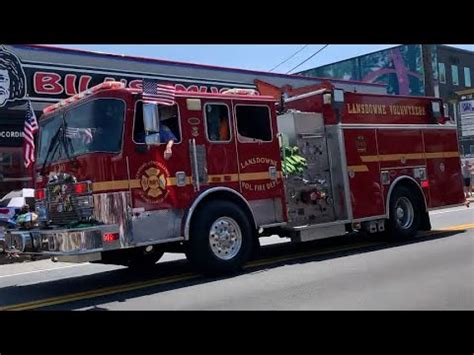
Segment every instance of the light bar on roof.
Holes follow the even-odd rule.
[[[111,81],[106,81],[75,95],[63,100],[62,100],[55,104],[48,106],[42,110],[44,114],[52,112],[60,108],[82,99],[89,95],[105,90],[116,89],[121,89],[125,88],[125,84],[121,82]]]
[[[235,89],[231,89],[223,91],[222,94],[233,95],[259,95],[258,91],[257,91],[253,89],[247,89],[233,88]]]

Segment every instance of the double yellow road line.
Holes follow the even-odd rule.
[[[126,292],[157,286],[192,280],[202,276],[197,273],[185,273],[176,275],[150,280],[92,290],[39,300],[18,304],[0,307],[0,311],[13,311],[28,310],[40,308],[82,300]],[[288,255],[252,261],[245,265],[243,269],[247,269],[305,258],[353,250],[361,248],[382,245],[385,243],[381,242],[365,242],[342,247],[310,252],[304,252]],[[474,229],[474,223],[472,224],[464,224],[427,232],[420,233],[419,236],[425,236],[437,234],[444,232]]]

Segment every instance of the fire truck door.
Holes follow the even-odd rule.
[[[277,206],[281,203],[284,190],[279,170],[281,170],[279,141],[276,132],[276,117],[273,108],[267,104],[251,103],[233,100],[235,126],[234,127],[237,141],[237,150],[239,162],[240,186],[243,196],[254,204],[262,203],[255,208],[269,213],[262,218],[269,221],[282,220]],[[270,211],[276,211],[272,216]]]
[[[239,191],[238,169],[235,136],[233,127],[232,106],[230,101],[211,101],[203,102],[202,108],[203,116],[203,133],[198,136],[191,143],[191,163],[194,172],[196,161],[197,163],[197,170],[201,176],[199,189],[222,185]],[[205,154],[204,160],[198,155]],[[193,157],[195,149],[197,156]],[[196,143],[196,147],[192,146]]]
[[[168,133],[163,135],[164,141],[158,145],[145,145],[143,131],[142,101],[137,102],[136,114],[134,118],[131,154],[129,161],[129,171],[132,184],[131,188],[133,208],[146,210],[177,209],[183,208],[192,197],[193,191],[187,179],[191,174],[191,168],[189,163],[188,142],[183,121],[187,114],[181,104],[168,107],[160,107],[161,114],[168,119],[162,121],[162,129],[166,129]],[[171,157],[167,160],[164,155],[167,144],[172,138],[174,140]]]

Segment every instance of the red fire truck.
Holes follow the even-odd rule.
[[[33,255],[46,255],[62,261],[122,264],[131,266],[153,264],[167,251],[184,251],[188,259],[201,271],[208,274],[234,272],[242,266],[258,243],[258,238],[276,234],[300,242],[343,235],[358,230],[370,233],[385,233],[394,238],[411,238],[419,231],[431,229],[428,210],[465,203],[455,125],[444,123],[441,99],[436,98],[381,95],[344,92],[330,86],[286,96],[280,100],[249,91],[232,90],[222,93],[176,92],[173,105],[159,105],[156,98],[136,89],[128,89],[118,82],[107,82],[45,109],[41,118],[36,166],[36,209],[39,225],[31,229],[10,230],[7,234],[7,247],[10,251]]]

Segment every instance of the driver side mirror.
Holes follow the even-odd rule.
[[[148,145],[155,145],[160,143],[159,135],[160,127],[160,120],[159,116],[158,105],[154,103],[143,103],[143,119],[145,134],[145,143]]]

